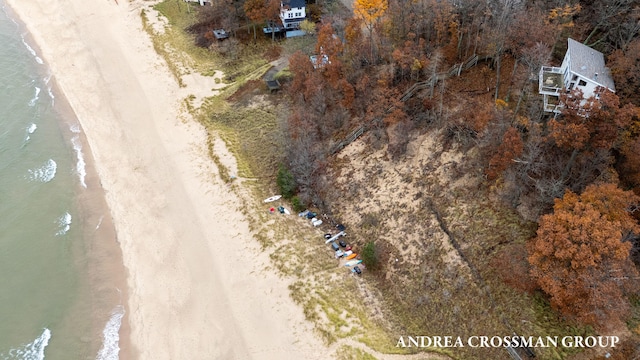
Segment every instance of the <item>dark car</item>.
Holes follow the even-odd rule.
[[[347,245],[345,241],[344,240],[340,240],[339,243],[340,246],[344,248],[346,248]]]
[[[361,269],[357,266],[356,265],[353,269],[354,272],[359,275],[362,273]]]
[[[331,246],[334,251],[338,251],[339,249],[338,245],[334,242],[331,242]]]

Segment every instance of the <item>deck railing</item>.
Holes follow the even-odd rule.
[[[542,68],[542,72],[548,72],[552,73],[561,74],[563,73],[562,69],[557,67],[553,67],[543,66]]]

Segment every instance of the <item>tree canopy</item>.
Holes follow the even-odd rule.
[[[628,211],[630,206],[639,202],[640,198],[631,192],[621,190],[615,184],[589,185],[581,195],[568,191],[562,199],[557,199],[552,213],[541,217],[537,236],[528,243],[529,261],[532,266],[531,274],[543,291],[550,296],[551,304],[564,314],[589,324],[616,326],[628,316],[629,302],[625,295],[636,286],[638,273],[629,256],[632,243],[621,241],[631,233],[638,233],[640,228]]]

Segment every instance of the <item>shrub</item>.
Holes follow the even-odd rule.
[[[378,256],[374,242],[370,241],[363,247],[362,254],[362,258],[363,262],[367,268],[372,269],[376,269],[378,266]]]
[[[300,200],[298,196],[293,196],[292,200],[291,198],[292,206],[295,212],[301,212],[305,210],[306,209],[306,205]]]
[[[296,191],[297,185],[293,176],[290,171],[283,166],[280,166],[277,176],[277,180],[276,181],[282,195],[286,199],[290,199],[294,196]]]

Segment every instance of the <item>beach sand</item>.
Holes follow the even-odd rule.
[[[76,114],[86,136],[113,220],[127,273],[128,294],[126,321],[121,335],[128,348],[120,358],[160,359],[327,359],[329,351],[316,336],[301,309],[288,297],[288,282],[269,269],[269,258],[260,253],[258,244],[252,238],[247,221],[237,207],[239,200],[216,175],[215,167],[207,155],[205,130],[179,110],[185,95],[202,89],[180,89],[163,61],[155,52],[148,36],[142,29],[140,10],[142,1],[31,0],[27,1],[8,0],[9,4],[26,25],[51,69],[54,78]]]

